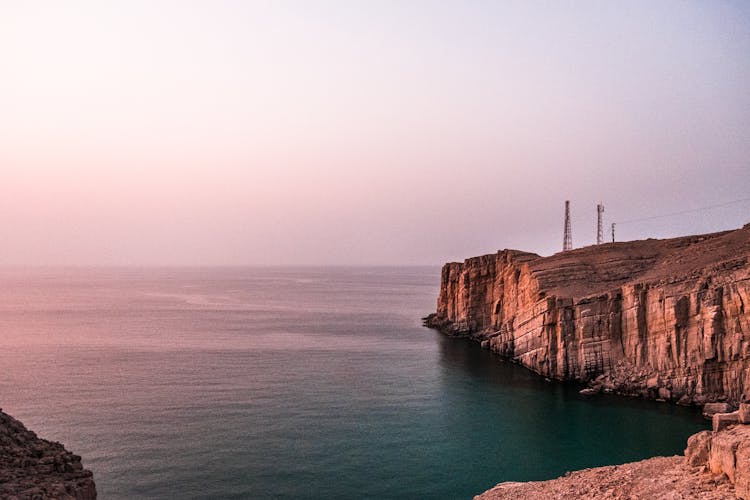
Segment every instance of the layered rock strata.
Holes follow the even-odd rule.
[[[65,450],[61,444],[38,438],[34,432],[27,430],[21,422],[0,411],[0,498],[18,500],[41,500],[48,499],[71,500],[95,500],[97,495],[92,473],[83,468],[80,457]]]
[[[444,265],[436,313],[426,317],[426,325],[453,335],[470,336],[501,355],[518,362],[545,377],[586,382],[602,390],[690,404],[723,401],[735,406],[750,397],[750,224],[739,230],[662,240],[648,240],[597,245],[544,257],[511,249]]]
[[[713,500],[750,499],[750,425],[734,425],[718,432],[704,431],[690,437],[684,456],[657,457],[633,463],[575,471],[555,480],[525,483],[513,482],[502,483],[475,498],[475,500],[514,500],[524,498],[546,498],[560,500],[599,499],[625,500],[640,499],[694,499]]]

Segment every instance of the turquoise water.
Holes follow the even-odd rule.
[[[688,435],[707,427],[697,412],[664,404],[612,397],[582,398],[574,387],[546,381],[464,340],[449,338],[422,327],[419,318],[434,310],[439,282],[439,268],[355,268],[351,269],[151,269],[5,270],[0,273],[0,333],[3,345],[0,355],[0,406],[46,438],[57,440],[84,457],[84,464],[94,472],[101,499],[162,498],[469,498],[501,481],[549,479],[575,469],[682,452]]]

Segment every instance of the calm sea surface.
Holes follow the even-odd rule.
[[[465,341],[446,337],[422,327],[419,318],[434,310],[439,283],[437,268],[278,269],[162,269],[0,270],[0,406],[43,437],[61,441],[93,470],[101,499],[168,498],[469,498],[501,481],[547,479],[577,469],[681,452],[689,435],[706,427],[697,412],[664,404],[610,397],[583,399],[575,388],[548,382]]]

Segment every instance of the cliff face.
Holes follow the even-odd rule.
[[[71,500],[95,500],[97,495],[92,473],[82,468],[81,457],[68,452],[61,444],[38,438],[35,433],[28,430],[18,421],[0,411],[0,498],[39,500],[48,499]]]
[[[436,313],[427,318],[426,324],[451,334],[471,336],[499,354],[516,361],[548,378],[589,382],[604,390],[697,404],[721,399],[735,404],[750,397],[750,224],[739,230],[664,240],[648,240],[591,246],[546,257],[510,250],[444,265]]]

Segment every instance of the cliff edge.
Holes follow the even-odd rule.
[[[739,230],[669,239],[611,243],[586,247],[545,257],[512,249],[444,265],[436,313],[427,317],[425,324],[449,334],[473,337],[490,349],[548,378],[586,382],[599,390],[690,404],[723,401],[735,406],[750,397],[750,223]]]
[[[0,411],[0,498],[18,500],[42,500],[46,499],[73,500],[95,500],[97,495],[92,473],[84,469],[81,463],[81,457],[66,451],[61,444],[38,438],[34,432],[27,430],[21,422]]]

